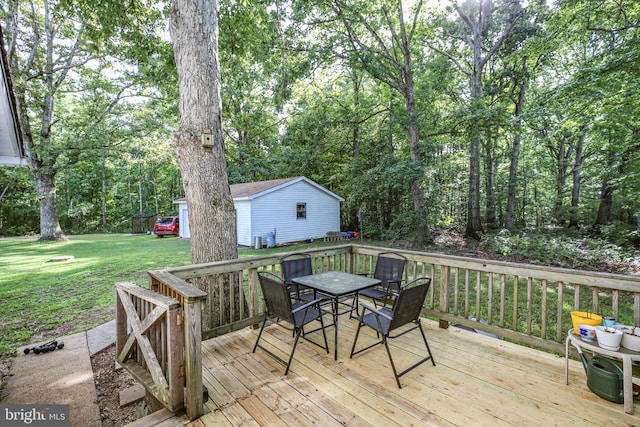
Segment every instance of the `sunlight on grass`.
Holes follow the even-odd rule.
[[[0,321],[0,355],[12,354],[18,346],[68,333],[78,332],[105,322],[113,318],[115,309],[114,283],[124,281],[134,282],[142,286],[147,286],[147,270],[190,264],[190,242],[175,238],[158,239],[155,235],[92,235],[88,236],[71,236],[69,242],[39,242],[35,239],[17,238],[0,239],[0,268],[4,272],[0,277],[0,303],[2,310]],[[50,262],[55,256],[73,256],[72,261]]]

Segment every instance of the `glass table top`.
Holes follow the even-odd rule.
[[[365,276],[338,271],[329,271],[321,273],[299,277],[292,279],[293,282],[316,290],[329,295],[338,296],[348,294],[380,284],[381,280]]]

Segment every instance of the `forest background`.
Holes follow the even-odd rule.
[[[330,0],[325,1],[237,0],[219,4],[219,53],[221,66],[224,140],[230,183],[237,183],[304,175],[345,198],[342,210],[342,229],[358,229],[358,211],[365,211],[364,235],[371,238],[429,244],[441,230],[457,230],[472,238],[544,228],[585,230],[624,245],[638,244],[640,223],[640,4],[634,1],[461,1],[455,2]],[[0,167],[0,235],[25,235],[41,233],[43,218],[54,215],[64,233],[128,232],[135,214],[176,214],[174,200],[184,196],[171,138],[177,127],[177,76],[168,29],[168,4],[146,0],[112,1],[33,0],[0,2],[0,16],[16,94],[28,115],[21,118],[31,136],[29,167]]]

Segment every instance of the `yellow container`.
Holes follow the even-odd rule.
[[[597,326],[602,324],[602,316],[592,313],[581,311],[572,311],[571,315],[573,326],[573,330],[576,335],[579,335],[579,325],[586,325]]]

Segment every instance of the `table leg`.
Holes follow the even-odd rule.
[[[335,336],[334,345],[334,360],[338,361],[337,360],[338,352],[338,299],[337,296],[334,300],[334,308],[333,312],[334,326],[334,332]]]
[[[632,372],[632,361],[630,357],[623,357],[623,382],[624,404],[624,409],[625,413],[633,414],[634,409],[633,393]]]
[[[569,383],[569,345],[571,338],[568,334],[567,337],[565,345],[565,384],[568,385]],[[569,331],[570,335],[571,331]]]

